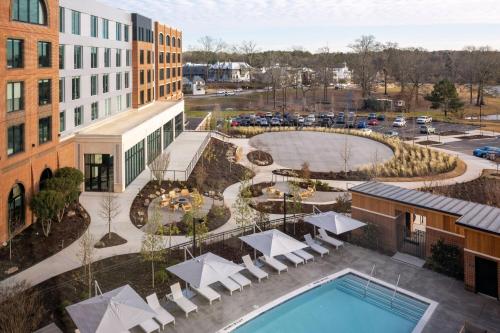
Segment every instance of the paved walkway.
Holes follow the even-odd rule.
[[[95,249],[95,261],[118,255],[140,252],[143,237],[144,233],[135,227],[129,219],[129,210],[136,195],[150,179],[150,172],[147,168],[134,182],[127,187],[126,191],[116,195],[121,208],[119,214],[112,224],[112,231],[128,240],[126,244],[102,249]],[[37,264],[1,282],[0,285],[8,285],[24,280],[31,285],[35,285],[53,277],[80,266],[79,254],[81,245],[76,241],[65,249]],[[80,201],[90,215],[91,221],[89,230],[96,242],[107,233],[108,225],[99,215],[102,194],[85,192],[80,196]],[[462,175],[455,178],[440,181],[439,185],[451,184],[473,180],[479,176],[484,168],[493,168],[494,164],[489,161],[464,154],[437,148],[431,148],[455,154],[467,164],[467,171]],[[243,148],[244,157],[240,163],[254,170],[256,175],[253,179],[254,184],[266,181],[279,180],[272,174],[272,170],[284,167],[276,163],[270,166],[258,167],[251,164],[245,155],[256,148],[251,147],[248,139],[224,139]],[[240,184],[236,183],[226,188],[223,194],[225,204],[231,209],[236,200]],[[325,181],[332,186],[339,188],[348,188],[363,182],[343,181]],[[418,188],[429,184],[425,182],[391,182],[393,184],[407,188]],[[232,216],[227,223],[212,232],[217,233],[238,227]],[[188,241],[189,237],[181,236],[172,236],[172,245],[178,244]],[[282,215],[270,214],[271,219],[283,217]]]

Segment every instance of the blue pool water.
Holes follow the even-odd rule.
[[[429,305],[399,293],[393,298],[393,291],[382,286],[372,283],[365,294],[366,280],[353,274],[348,274],[333,281],[306,292],[264,313],[238,328],[233,332],[242,333],[280,333],[313,333],[317,332],[366,333],[398,333],[411,332]]]

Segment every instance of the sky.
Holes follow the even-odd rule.
[[[402,47],[422,47],[429,50],[444,50],[460,49],[469,45],[482,46],[487,45],[500,50],[500,0],[98,0],[111,6],[138,13],[179,29],[183,30],[184,48],[189,50],[199,47],[198,39],[206,35],[223,40],[230,45],[237,45],[244,41],[255,41],[259,50],[288,50],[299,47],[314,52],[327,45],[332,51],[349,51],[349,45],[362,35],[374,35],[379,42],[395,42]]]

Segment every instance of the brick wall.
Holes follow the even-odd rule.
[[[475,268],[475,259],[477,254],[466,251],[464,251],[464,277],[465,289],[474,292],[476,291]],[[497,274],[498,294],[500,297],[500,259],[497,262]],[[488,257],[484,257],[485,259],[492,260],[492,258]],[[478,256],[481,257],[483,256]]]
[[[378,244],[377,248],[389,253],[395,253],[397,250],[397,231],[398,233],[397,223],[396,219],[373,213],[362,210],[352,207],[352,218],[359,220],[364,222],[371,223],[377,226]],[[353,236],[360,236],[364,232],[362,228],[353,231]]]
[[[431,246],[441,239],[447,244],[455,245],[460,248],[462,254],[463,256],[463,251],[465,244],[465,238],[458,235],[455,235],[430,228],[426,228],[426,255],[428,258],[431,254]]]

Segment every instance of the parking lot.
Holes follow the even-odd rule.
[[[440,147],[454,151],[471,155],[474,149],[479,147],[486,146],[500,147],[500,137],[492,137],[494,138],[480,139],[467,139],[459,141],[447,143],[440,146]]]

